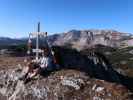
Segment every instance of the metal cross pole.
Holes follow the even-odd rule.
[[[46,38],[47,34],[46,32],[40,32],[40,22],[38,22],[37,32],[31,33],[30,34],[31,36],[36,38],[36,49],[32,49],[34,50],[32,51],[36,53],[36,58],[37,62],[39,58],[39,54],[41,51],[41,49],[39,49],[39,36],[45,36]]]
[[[36,56],[36,60],[38,60],[39,54],[39,50],[38,52],[39,48],[39,38],[38,40],[39,36],[38,37],[40,30],[40,22],[38,22],[37,32],[36,45],[36,51],[37,49]]]

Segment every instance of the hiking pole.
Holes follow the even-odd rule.
[[[52,44],[51,46],[48,41],[47,36],[48,33],[46,31],[45,36],[45,40],[48,46],[48,48],[49,48],[52,55],[53,57],[54,55],[52,48]]]
[[[59,69],[60,66],[58,57],[56,55],[53,49],[52,50],[52,46],[53,45],[49,44],[47,37],[47,31],[46,33],[46,37],[45,38],[49,48],[51,54],[54,60],[54,63],[56,67],[56,69]]]

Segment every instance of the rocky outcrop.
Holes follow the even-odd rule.
[[[59,64],[63,67],[61,68],[70,69],[74,69],[79,70],[85,72],[89,75],[93,77],[94,77],[110,81],[119,82],[120,82],[119,77],[117,74],[118,73],[114,70],[113,69],[111,65],[108,61],[104,56],[105,55],[99,54],[101,53],[96,53],[93,51],[90,52],[89,55],[84,55],[84,53],[80,52],[76,51],[78,50],[63,47],[59,47],[55,46],[57,47],[52,47],[56,50],[59,51],[60,58],[61,60],[61,64]],[[62,51],[64,52],[61,52]]]
[[[34,80],[33,80],[26,84],[23,84],[23,81],[18,81],[18,79],[17,79],[21,71],[21,69],[11,69],[13,70],[1,71],[0,72],[0,99],[5,100],[89,100],[115,100],[130,100],[131,96],[130,92],[123,86],[119,84],[107,82],[103,80],[99,80],[97,79],[91,78],[84,73],[79,71],[73,70],[62,70],[51,73],[48,77],[44,77],[40,76]]]

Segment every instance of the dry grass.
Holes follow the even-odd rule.
[[[23,66],[25,65],[24,61],[25,57],[16,57],[8,56],[4,56],[0,55],[0,70],[4,70],[12,68],[14,68],[19,64]]]

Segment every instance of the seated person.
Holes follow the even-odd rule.
[[[37,75],[37,74],[41,74],[45,72],[43,71],[51,71],[54,66],[53,59],[52,53],[51,55],[49,48],[48,50],[48,48],[44,48],[43,50],[43,54],[41,58],[40,56],[40,59],[38,61],[34,60],[30,60],[26,68],[24,69],[25,71],[24,70],[25,75],[21,78],[19,79],[25,80],[30,79]]]

